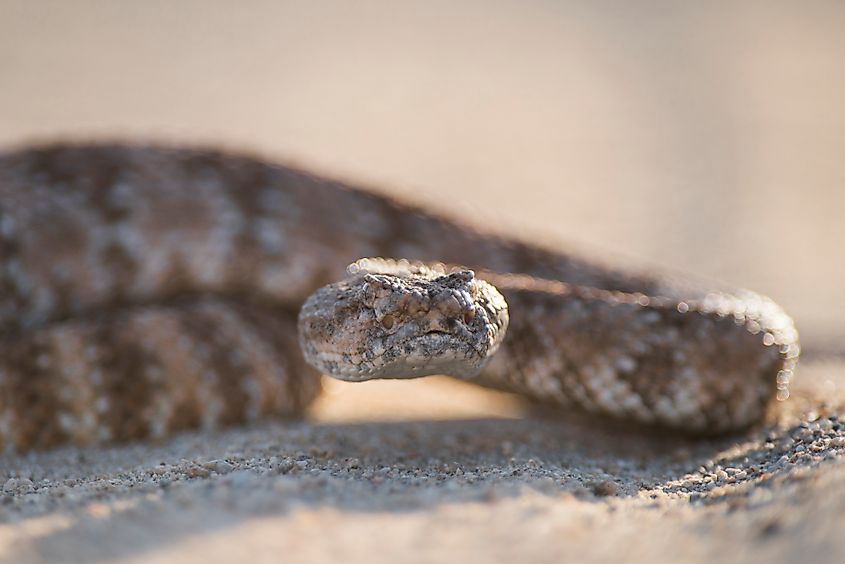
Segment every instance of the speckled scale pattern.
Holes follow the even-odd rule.
[[[742,299],[713,293],[699,303],[619,293],[533,281],[494,280],[508,302],[523,308],[519,315],[511,315],[510,331],[519,338],[507,339],[482,376],[482,381],[494,387],[515,391],[546,403],[576,406],[583,410],[650,425],[654,424],[690,433],[715,434],[741,429],[761,420],[774,397],[785,399],[798,352],[793,325],[771,301],[749,293]],[[726,311],[726,300],[734,309]]]
[[[297,415],[319,390],[315,373],[305,365],[296,342],[295,319],[300,305],[314,289],[342,277],[346,265],[363,256],[386,256],[460,264],[488,273],[508,299],[512,326],[497,356],[480,382],[556,404],[684,430],[728,430],[754,423],[777,393],[783,397],[798,353],[797,335],[788,316],[770,301],[748,291],[719,291],[605,266],[596,261],[477,231],[473,217],[459,223],[338,182],[247,156],[200,149],[114,144],[53,144],[0,154],[0,442],[6,448],[24,449],[68,442],[87,443],[165,435],[175,430],[231,424],[272,414]]]
[[[85,318],[62,321],[4,340],[0,360],[0,434],[6,444],[20,448],[55,445],[70,441],[82,444],[149,437],[160,438],[175,431],[198,428],[211,429],[255,420],[269,415],[297,416],[320,389],[317,381],[298,357],[287,352],[296,350],[295,319],[286,314],[271,315],[259,308],[215,299],[164,306],[149,305],[122,309]]]

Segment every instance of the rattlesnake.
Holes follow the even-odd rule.
[[[0,443],[7,449],[24,449],[70,442],[81,444],[160,436],[183,429],[230,425],[270,415],[298,416],[319,391],[318,373],[306,363],[297,341],[297,313],[312,291],[342,278],[345,266],[362,257],[386,256],[464,266],[464,270],[375,260],[356,263],[346,281],[318,292],[303,311],[302,331],[314,339],[305,351],[327,350],[323,339],[334,320],[314,323],[314,313],[350,311],[325,301],[326,291],[369,292],[403,304],[392,316],[424,314],[441,345],[449,334],[474,328],[478,303],[457,303],[479,293],[477,279],[493,281],[508,303],[509,333],[482,352],[499,352],[471,370],[454,369],[465,376],[486,364],[476,381],[557,406],[696,433],[733,431],[758,422],[775,396],[783,398],[798,353],[797,334],[789,317],[771,301],[747,290],[700,289],[666,278],[606,267],[598,262],[492,234],[344,184],[247,156],[197,149],[109,144],[55,144],[0,154]],[[331,367],[309,353],[309,359],[329,371],[349,362],[365,367],[384,350],[335,350]],[[371,302],[360,318],[388,332],[404,319],[385,320]],[[380,275],[380,271],[424,271],[426,281]],[[393,291],[415,285],[415,308]],[[366,331],[364,344],[384,348]]]

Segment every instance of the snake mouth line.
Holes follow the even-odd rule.
[[[344,370],[327,364],[323,365],[324,373],[337,379],[353,382],[358,382],[377,379],[413,379],[430,375],[443,374],[461,378],[467,378],[476,375],[482,364],[481,354],[469,343],[452,333],[439,330],[434,330],[413,337],[386,349],[383,353],[375,357],[370,357],[371,369],[363,371],[360,365],[354,370]],[[336,353],[330,356],[340,356]]]

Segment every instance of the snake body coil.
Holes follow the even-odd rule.
[[[297,341],[297,316],[310,293],[332,282],[369,301],[357,330],[370,350],[334,351],[336,361],[370,369],[376,360],[393,369],[369,372],[377,377],[399,377],[401,365],[416,366],[409,358],[448,352],[438,369],[467,377],[472,370],[457,369],[455,348],[474,343],[465,355],[484,354],[476,381],[553,404],[696,433],[733,431],[759,421],[774,396],[783,397],[798,353],[797,334],[789,317],[772,301],[745,290],[697,289],[670,280],[608,268],[596,262],[493,235],[336,182],[247,157],[202,150],[105,144],[44,146],[0,155],[0,445],[16,449],[160,436],[180,429],[228,425],[272,415],[298,415],[320,389],[315,371],[306,364]],[[368,255],[457,264],[473,269],[418,278],[394,277],[395,263],[371,261],[372,271],[339,283],[347,264]],[[400,356],[366,324],[378,321],[381,332],[412,332],[400,317],[409,314],[426,335],[409,348],[411,357]],[[475,330],[496,333],[495,296],[477,281],[491,282],[507,300],[508,335],[489,346],[472,340]],[[324,293],[302,317],[331,308],[345,324],[357,304],[329,304]],[[326,323],[311,332],[305,350],[328,346]],[[391,284],[416,288],[413,300],[383,289]]]

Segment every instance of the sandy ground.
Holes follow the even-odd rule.
[[[694,441],[640,432],[580,419],[522,417],[525,407],[511,397],[444,380],[363,385],[332,385],[308,422],[274,423],[216,434],[185,434],[159,445],[135,445],[106,449],[69,449],[0,459],[7,479],[0,502],[0,556],[8,562],[97,561],[112,560],[146,562],[255,560],[264,561],[427,562],[597,561],[706,561],[841,562],[845,554],[840,538],[845,531],[845,382],[842,363],[808,363],[791,401],[780,406],[769,426],[753,432],[716,441]],[[367,422],[354,422],[350,404],[366,413]]]
[[[320,2],[196,0],[134,3],[93,0],[74,2],[0,0],[0,147],[56,138],[162,139],[244,148],[376,185],[405,199],[554,244],[566,240],[607,258],[619,254],[745,285],[770,295],[795,316],[807,354],[791,397],[762,429],[717,441],[689,441],[587,420],[540,417],[513,398],[444,380],[343,386],[331,383],[307,419],[210,434],[185,434],[164,443],[0,456],[0,559],[11,562],[174,561],[512,562],[523,561],[845,561],[845,364],[845,301],[843,140],[845,136],[845,5],[841,2],[598,2],[468,0],[464,2]]]

